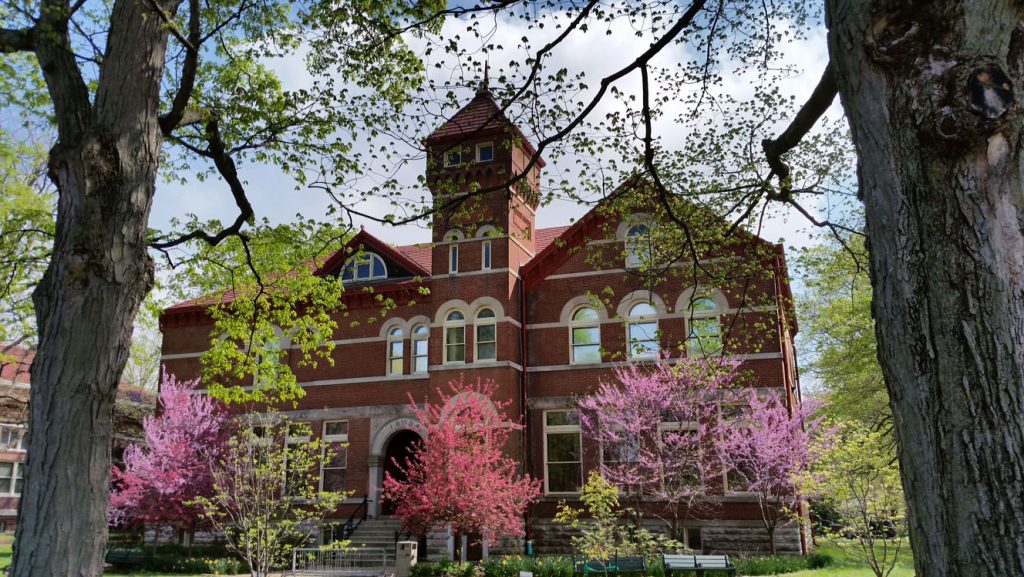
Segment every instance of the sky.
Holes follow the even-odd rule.
[[[596,79],[631,60],[646,48],[651,39],[636,35],[627,23],[619,23],[607,33],[573,34],[551,57],[548,70],[564,67],[572,71],[583,71],[594,86]],[[274,166],[244,165],[240,171],[257,216],[269,218],[273,223],[289,222],[298,212],[307,217],[323,218],[331,201],[323,192],[311,189],[295,189],[294,181]],[[237,211],[226,185],[217,178],[182,185],[159,183],[151,220],[152,227],[166,229],[171,219],[184,217],[186,212],[196,213],[201,219],[214,218],[231,221]],[[783,94],[792,94],[800,103],[811,93],[827,61],[824,28],[817,28],[787,51],[787,63],[802,71],[783,82],[780,88]],[[486,57],[491,66],[491,76],[500,75],[502,63],[525,56],[519,38],[529,33],[532,47],[541,46],[558,28],[554,26],[527,31],[522,23],[506,19],[500,22],[489,41],[506,49],[490,51]],[[815,242],[804,220],[783,214],[769,215],[760,236],[773,241],[783,240],[788,247],[803,247]],[[397,227],[382,225],[362,219],[355,222],[387,242],[401,244],[430,241],[430,234],[426,224]],[[581,216],[590,207],[565,200],[557,200],[537,212],[538,227],[560,226]],[[280,75],[285,89],[300,88],[312,82],[300,54],[268,62]],[[654,63],[670,67],[690,57],[685,46],[675,45],[664,51]],[[665,119],[656,125],[656,130],[669,141],[686,138],[671,122],[674,110],[666,110]],[[399,180],[412,184],[425,167],[425,160],[404,166],[399,173]],[[742,79],[725,77],[725,87],[742,96],[751,93],[753,88]],[[441,69],[429,68],[436,80],[441,80],[459,65],[449,57]],[[450,18],[441,34],[449,37],[464,31],[465,23]],[[371,200],[359,208],[373,214],[386,215],[388,205]],[[618,85],[627,93],[639,91],[639,74],[633,74]],[[561,174],[573,158],[562,158],[563,164],[550,162],[545,172],[550,175]],[[616,102],[607,98],[594,113],[599,116],[614,109]],[[833,118],[841,115],[837,103],[829,113]],[[466,103],[472,96],[472,89],[466,87],[463,96]],[[422,136],[435,127],[425,125]],[[383,144],[400,147],[399,142]],[[436,53],[428,59],[438,61]],[[416,47],[422,51],[423,42]]]

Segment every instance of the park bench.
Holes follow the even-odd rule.
[[[643,556],[615,556],[606,560],[592,559],[580,559],[573,557],[574,573],[587,575],[594,574],[646,573],[646,562]]]
[[[105,556],[105,562],[116,568],[130,568],[142,565],[150,558],[150,553],[140,549],[109,549]]]
[[[696,555],[664,554],[663,563],[666,575],[670,575],[673,572],[695,572],[698,577],[703,577],[707,573],[723,573],[735,576],[737,568],[731,564],[727,555]]]

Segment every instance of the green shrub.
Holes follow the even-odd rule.
[[[817,569],[827,567],[835,564],[835,558],[830,554],[823,551],[816,551],[807,557],[807,564],[809,569]]]
[[[753,576],[785,574],[808,569],[808,558],[799,556],[767,556],[761,557],[738,558],[734,561],[737,567],[739,574]]]

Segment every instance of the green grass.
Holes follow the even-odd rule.
[[[833,545],[826,542],[821,542],[816,550],[831,554],[836,561],[834,565],[826,568],[796,572],[787,574],[790,577],[872,577],[874,572],[864,563],[855,559],[845,556],[843,552]],[[891,572],[890,577],[914,577],[913,560],[908,543],[901,548],[896,568]]]

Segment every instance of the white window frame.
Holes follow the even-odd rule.
[[[345,480],[347,483],[347,465],[349,434],[349,429],[351,425],[348,420],[327,420],[322,423],[321,436],[321,441],[323,445],[319,481],[319,487],[320,491],[324,491],[324,469],[331,470],[342,469],[346,472]],[[334,443],[344,443],[345,455],[344,467],[339,467],[333,466],[329,467],[325,466],[327,462],[325,458],[328,447]],[[346,430],[345,434],[327,435],[327,427],[329,423],[346,423]]]
[[[491,162],[494,160],[495,154],[494,146],[493,141],[488,142],[484,142],[476,144],[475,151],[475,159],[477,163]],[[481,160],[481,149],[489,146],[491,149],[491,159],[487,160]]]
[[[493,255],[492,244],[490,240],[486,240],[481,243],[481,270],[492,270],[492,265]]]
[[[596,364],[601,362],[601,319],[600,314],[594,306],[588,304],[584,304],[573,308],[569,316],[569,327],[568,334],[569,344],[570,364]],[[595,327],[598,332],[598,353],[599,357],[597,361],[590,361],[588,360],[580,361],[576,359],[576,344],[574,338],[574,333],[575,329],[590,329]],[[584,308],[592,310],[598,318],[592,320],[574,320],[575,315]],[[589,345],[578,345],[581,346],[591,346]]]
[[[640,250],[647,250],[646,260],[650,261],[653,251],[653,244],[650,239],[652,228],[651,222],[647,220],[639,220],[630,223],[626,228],[624,241],[625,257],[625,268],[633,270],[642,268],[650,262],[645,262],[645,258],[640,254]],[[639,247],[638,241],[633,241],[629,231],[641,226],[645,227],[646,247]]]
[[[352,257],[346,264],[342,271],[342,278],[347,269],[352,269],[352,274],[351,278],[348,282],[363,282],[388,278],[388,271],[386,262],[376,253],[368,252],[363,254]],[[369,263],[369,276],[363,277],[358,277],[358,269],[360,264],[368,259]],[[383,275],[375,275],[374,271],[376,261],[379,261],[384,271]]]
[[[632,360],[637,360],[654,359],[660,354],[661,346],[660,324],[659,319],[658,308],[656,304],[646,301],[635,301],[630,303],[626,308],[626,342],[628,358]],[[657,351],[653,352],[638,353],[636,349],[633,345],[633,340],[631,337],[632,327],[635,325],[652,323],[655,325],[655,333],[652,340],[657,344]],[[650,306],[654,311],[653,316],[649,315],[643,316],[632,316],[632,310],[641,303]],[[648,342],[646,340],[637,342]]]
[[[474,323],[474,362],[495,362],[497,359],[497,347],[498,343],[497,330],[497,314],[491,307],[484,307],[478,311]],[[493,343],[494,347],[494,357],[485,359],[480,356],[480,346],[481,342],[486,343]],[[494,341],[480,341],[480,328],[493,325],[494,329]],[[485,311],[489,311],[493,316],[481,319],[480,315]]]
[[[450,168],[460,166],[465,163],[462,162],[463,151],[461,146],[456,146],[443,151],[443,164],[445,168]],[[452,154],[458,154],[459,162],[450,162]]]
[[[465,315],[461,310],[453,309],[447,312],[444,317],[443,328],[443,364],[465,364],[466,342],[466,324]],[[460,328],[462,332],[462,342],[454,345],[450,343],[448,334],[450,328]],[[457,346],[461,345],[463,352],[463,360],[449,360],[449,346]],[[462,320],[450,320],[450,316],[457,312],[463,316]]]
[[[426,374],[429,370],[429,347],[430,327],[426,324],[419,324],[413,327],[410,338],[411,340],[411,349],[410,353],[411,357],[410,374]],[[423,370],[417,370],[417,358],[424,358]],[[417,347],[419,343],[424,343],[424,353],[421,355],[417,353]],[[419,332],[421,328],[426,330],[423,332]]]
[[[459,271],[459,244],[451,244],[449,247],[449,274],[457,274]]]
[[[724,351],[724,343],[722,338],[721,307],[718,301],[709,294],[701,292],[695,294],[690,297],[686,311],[686,338],[687,356],[692,357],[697,355],[710,356],[721,356]],[[705,350],[699,337],[695,337],[693,329],[697,322],[714,321],[717,326],[717,350]],[[701,300],[708,301],[714,305],[713,310],[695,311],[692,304]]]
[[[583,475],[583,452],[582,429],[580,424],[560,425],[548,425],[548,414],[561,412],[565,413],[578,412],[573,409],[555,409],[542,412],[544,484],[544,494],[549,495],[577,495],[585,481]],[[576,491],[550,491],[549,482],[548,438],[548,434],[568,434],[573,432],[577,435],[579,451],[579,461],[559,461],[554,464],[578,463],[580,484]]]
[[[285,431],[284,440],[286,450],[284,456],[285,460],[284,473],[285,477],[283,487],[285,497],[292,498],[300,498],[300,496],[289,494],[288,480],[289,468],[287,461],[289,451],[293,445],[299,445],[303,443],[308,444],[311,438],[312,429],[309,422],[297,422],[293,423],[287,423]],[[293,436],[291,430],[293,426],[304,426],[309,431],[310,435],[303,435]]]
[[[26,452],[25,442],[27,444],[27,429],[21,425],[4,424],[0,426],[0,448],[7,447],[3,450],[10,452],[17,452],[22,453]],[[12,443],[13,435],[18,435],[17,442]],[[7,440],[4,440],[5,436]]]
[[[404,374],[404,342],[405,338],[403,328],[395,326],[389,329],[387,338],[386,365],[386,374],[390,375],[397,374]],[[399,363],[399,369],[396,373],[393,366],[393,361],[397,359]],[[396,346],[400,349],[396,357],[394,349]]]
[[[0,492],[0,495],[7,496],[20,496],[21,492],[17,490],[17,484],[19,477],[24,482],[24,462],[12,461],[5,461],[5,463],[10,463],[12,466],[12,474],[10,478],[10,489],[6,492]],[[6,479],[9,477],[4,477],[2,478]]]

